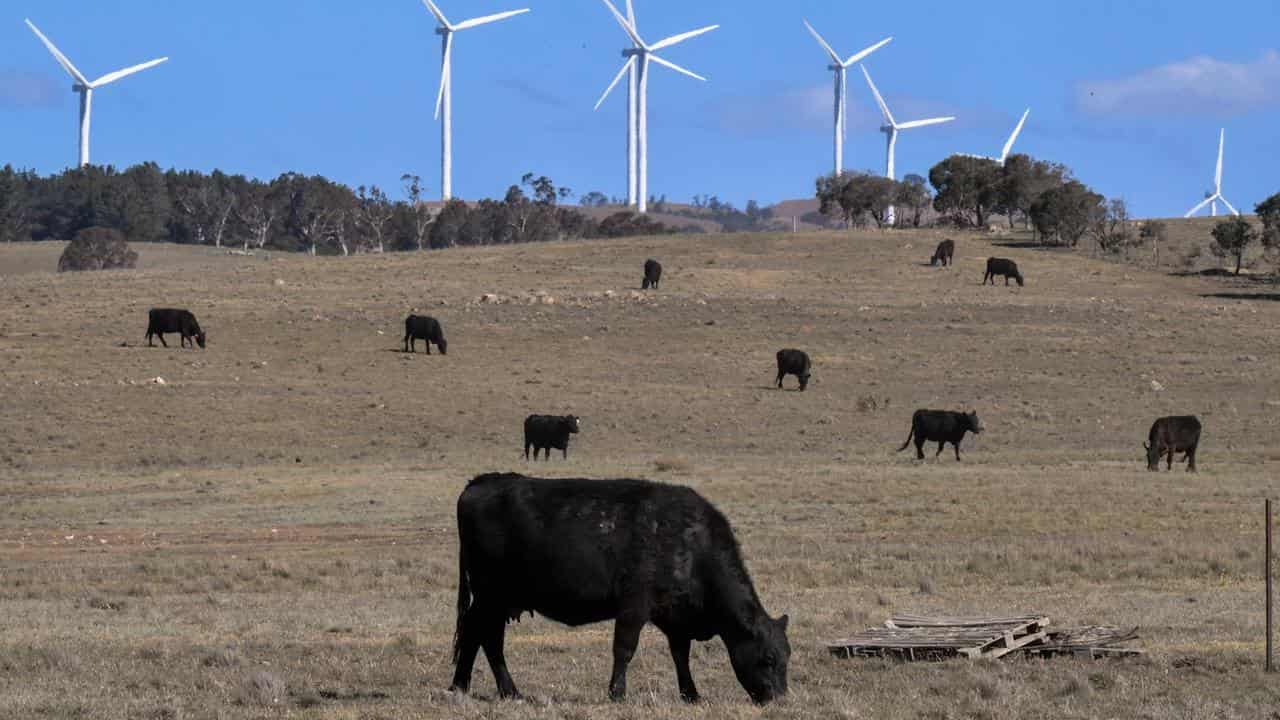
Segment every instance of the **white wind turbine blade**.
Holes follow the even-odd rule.
[[[678,44],[692,38],[717,29],[720,25],[712,25],[706,27],[673,36],[664,39],[659,41],[648,48],[651,51],[658,51]]]
[[[634,54],[624,65],[594,106],[593,111],[598,109],[604,101],[621,80],[636,62]]]
[[[632,0],[626,0],[627,19],[632,28],[638,30],[634,9],[634,5]]]
[[[453,32],[448,32],[445,38],[445,49],[443,57],[440,86],[438,93],[435,111],[435,118],[439,119],[444,97],[451,73],[451,59]]]
[[[831,46],[812,26],[807,20],[803,20],[804,24],[808,30],[829,55],[835,64],[841,64],[841,60],[837,53]]]
[[[851,66],[855,63],[860,61],[875,51],[886,45],[892,41],[894,37],[889,37],[851,56],[841,64],[846,68]]]
[[[638,47],[649,49],[643,41],[638,34],[636,30],[609,0],[601,0],[611,12],[619,24]]]
[[[649,53],[648,57],[651,61],[680,73],[701,81],[706,81],[706,78],[655,55]]]
[[[999,160],[1003,164],[1007,159],[1013,147],[1023,128],[1030,111],[1029,107],[1024,113],[1012,134],[1004,146]]]
[[[1215,177],[1215,192],[1220,194],[1221,192],[1223,169],[1223,153],[1225,138],[1225,129],[1220,130],[1220,142]]]
[[[69,74],[81,84],[86,86],[90,85],[89,81],[83,75],[71,62],[29,19],[24,20],[28,26],[42,42],[55,59],[64,69]]]
[[[95,88],[109,84],[127,76],[140,72],[165,62],[170,58],[163,57],[158,59],[153,60],[124,69],[109,73],[93,81],[89,86]]]
[[[890,126],[897,127],[894,119],[886,103],[878,90],[865,66],[860,66],[870,88],[885,119]]]
[[[460,22],[453,27],[454,30],[462,30],[474,27],[499,21],[508,18],[530,12],[528,8],[503,12],[491,15],[471,19]]]
[[[440,9],[430,0],[423,0],[426,7],[442,26],[450,30],[454,29]]]
[[[1228,200],[1223,196],[1219,193],[1217,196],[1218,199],[1223,202],[1232,213],[1234,216],[1239,216],[1240,214]]]
[[[1217,199],[1216,195],[1206,198],[1206,199],[1189,210],[1184,216],[1184,218],[1190,218],[1213,201]]]
[[[957,118],[953,117],[941,117],[907,122],[896,126],[899,130],[903,130],[916,128],[940,124],[953,121]]]

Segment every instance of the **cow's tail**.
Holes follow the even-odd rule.
[[[911,429],[907,438],[903,445],[898,449],[898,452],[905,450],[911,443],[915,428],[915,424],[913,421]]]
[[[465,543],[460,536],[459,555],[459,568],[458,593],[456,609],[457,614],[453,642],[452,656],[454,665],[458,664],[461,648],[461,641],[464,625],[464,619],[471,606],[473,597],[471,592],[468,574],[465,549]]]

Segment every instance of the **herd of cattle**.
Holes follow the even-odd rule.
[[[764,704],[786,693],[790,647],[787,636],[788,617],[770,618],[758,598],[728,521],[712,504],[690,488],[641,480],[542,479],[516,474],[487,474],[474,477],[458,499],[459,576],[451,690],[468,692],[477,653],[483,647],[501,698],[520,697],[503,656],[506,625],[528,611],[571,626],[614,620],[613,663],[608,695],[616,701],[626,697],[626,673],[644,626],[651,623],[666,635],[675,666],[680,697],[690,703],[700,698],[689,668],[691,642],[722,638],[737,679],[755,704]],[[914,443],[921,461],[925,442],[938,442],[937,458],[950,442],[958,462],[965,433],[980,434],[984,428],[976,413],[919,409],[912,415],[910,432],[899,453]],[[1145,448],[1150,471],[1165,457],[1170,470],[1176,453],[1181,453],[1192,473],[1202,425],[1193,415],[1159,418],[1151,427]],[[525,460],[559,449],[566,460],[570,436],[581,431],[578,416],[529,415],[524,422]],[[181,335],[181,345],[206,346],[206,335],[188,310],[151,309],[146,340],[172,333]],[[447,343],[439,320],[411,314],[405,321],[404,353],[416,352],[417,339],[447,354]],[[812,362],[805,351],[784,348],[777,353],[777,386],[781,389],[785,375],[795,375],[803,392],[811,378]],[[983,285],[999,276],[1025,283],[1013,260],[989,258]],[[645,261],[642,289],[658,289],[663,267],[653,259]],[[945,239],[937,248],[930,265],[951,265],[955,243]]]

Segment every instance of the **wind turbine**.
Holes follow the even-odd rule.
[[[886,134],[887,144],[887,152],[886,175],[889,179],[895,179],[895,151],[899,131],[945,123],[955,120],[954,116],[943,117],[911,121],[899,123],[895,120],[882,96],[878,90],[865,66],[860,66],[869,86],[873,93],[887,124],[881,127],[881,131]],[[890,205],[887,220],[889,224],[893,225],[896,219],[896,209]]]
[[[1000,158],[962,153],[958,155],[965,157],[988,160],[998,163],[1003,166],[1006,162],[1016,141],[1022,130],[1029,115],[1030,107],[1024,113],[1015,128],[1013,132],[1003,147]]]
[[[1225,128],[1220,131],[1220,142],[1215,177],[1215,184],[1212,193],[1206,193],[1206,198],[1186,213],[1184,217],[1189,218],[1209,204],[1211,208],[1211,216],[1217,217],[1217,201],[1224,203],[1234,216],[1241,215],[1222,194],[1223,156],[1225,137]]]
[[[637,97],[637,75],[635,63],[629,61],[624,67],[627,78],[627,120],[626,135],[627,157],[627,206],[636,208],[638,193],[636,131],[637,117],[636,113]],[[632,0],[626,0],[627,20],[633,28],[637,27]],[[593,111],[598,110],[610,92],[606,91],[594,106]],[[633,44],[633,49],[638,47]]]
[[[844,169],[843,159],[844,141],[847,135],[846,100],[847,83],[846,72],[849,67],[868,56],[875,51],[892,41],[892,37],[887,38],[846,59],[842,59],[831,46],[813,27],[808,21],[804,20],[805,26],[831,58],[833,64],[827,66],[835,75],[834,88],[834,174],[839,175]]]
[[[442,119],[442,199],[446,201],[452,199],[452,114],[451,91],[452,82],[451,63],[453,35],[455,32],[491,23],[529,12],[528,8],[498,13],[454,23],[450,22],[432,0],[422,0],[427,8],[440,24],[435,32],[442,37],[442,68],[440,86],[435,109],[435,118]]]
[[[648,142],[647,97],[649,63],[655,63],[698,80],[706,81],[705,78],[658,56],[657,52],[716,29],[720,25],[712,25],[666,38],[650,45],[643,40],[636,29],[633,10],[629,7],[630,17],[624,17],[609,0],[602,0],[633,43],[632,47],[623,50],[622,54],[627,60],[596,104],[597,108],[626,74],[633,73],[631,84],[634,89],[636,99],[633,108],[635,117],[634,126],[631,130],[636,154],[636,204],[638,212],[642,214],[647,213],[648,189]]]
[[[74,80],[72,90],[80,95],[79,149],[78,166],[83,167],[90,163],[90,127],[93,91],[125,77],[145,70],[169,60],[164,57],[106,74],[92,81],[88,80],[74,65],[30,20],[26,18],[25,23],[43,43],[55,59]]]

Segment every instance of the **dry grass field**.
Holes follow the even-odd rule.
[[[84,274],[50,274],[58,247],[0,246],[0,717],[6,718],[697,718],[1280,718],[1280,680],[1262,674],[1261,498],[1280,490],[1280,305],[1248,282],[1161,274],[1075,255],[1005,247],[960,235],[954,268],[926,266],[940,233],[712,236],[507,247],[359,258],[233,257],[198,249],[139,246],[141,270]],[[483,661],[470,699],[447,694],[457,567],[452,505],[470,476],[506,468],[559,476],[635,476],[693,485],[731,519],[767,610],[791,615],[790,697],[764,709],[749,705],[717,641],[696,647],[693,668],[706,702],[690,709],[679,702],[665,642],[647,629],[624,704],[607,702],[610,625],[574,630],[529,617],[508,632],[508,660],[526,702],[498,702]],[[906,665],[830,658],[821,642],[882,621],[894,612],[1008,613],[1039,610],[1061,623],[1140,625],[1145,658],[1127,661],[1019,661]],[[988,432],[964,444],[964,462],[898,453],[916,407],[976,409]],[[1195,412],[1205,423],[1199,474],[1146,472],[1141,443],[1153,417]],[[520,422],[528,412],[574,412],[584,418],[568,459],[528,465],[521,456]],[[145,347],[146,310],[154,305],[192,308],[210,336],[207,351]],[[399,352],[404,316],[413,309],[439,317],[451,341],[448,357]],[[808,392],[771,388],[776,349],[806,348],[816,361]],[[986,256],[1015,257],[1029,280],[1026,288],[979,286]],[[641,263],[652,255],[666,265],[661,292],[638,293]]]

